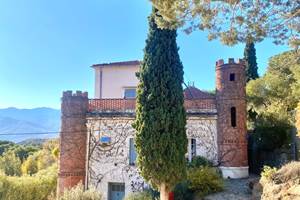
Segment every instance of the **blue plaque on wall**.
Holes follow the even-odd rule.
[[[111,141],[111,137],[105,136],[103,136],[100,138],[100,142],[103,143],[110,143]]]

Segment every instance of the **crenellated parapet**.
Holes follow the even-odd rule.
[[[59,162],[58,185],[58,192],[61,193],[65,190],[64,189],[72,187],[76,185],[80,182],[85,184],[86,170],[87,139],[86,114],[88,110],[88,93],[86,92],[77,91],[73,94],[72,91],[65,91],[62,96],[61,109],[61,121],[60,144],[60,157]]]
[[[245,61],[242,59],[237,59],[237,61],[236,63],[234,58],[229,58],[228,61],[228,63],[224,63],[224,60],[222,59],[218,59],[220,60],[216,61],[216,67],[219,67],[230,64],[245,65]]]
[[[216,61],[216,97],[218,117],[217,122],[219,161],[224,178],[242,178],[248,176],[247,140],[246,135],[247,131],[246,126],[246,93],[245,89],[246,83],[245,64],[243,60],[239,58],[236,63],[233,58],[229,58],[226,64],[223,59]]]

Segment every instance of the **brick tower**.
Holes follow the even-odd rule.
[[[67,91],[63,93],[61,108],[61,122],[60,145],[59,170],[58,177],[58,193],[61,194],[65,188],[69,188],[76,185],[80,182],[85,183],[86,171],[86,158],[87,136],[86,119],[86,115],[88,108],[88,93],[86,92],[77,91],[74,95],[71,91]]]
[[[246,97],[245,86],[246,84],[245,67],[243,60],[239,59],[237,63],[231,57],[226,64],[223,60],[216,61],[216,94],[218,117],[217,121],[218,143],[218,154],[220,166],[224,178],[241,178],[248,177],[247,141],[246,136],[247,131],[246,126]]]

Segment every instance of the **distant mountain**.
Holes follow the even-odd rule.
[[[18,142],[28,139],[45,138],[50,138],[57,137],[59,134],[30,134],[34,133],[59,132],[60,123],[60,110],[49,108],[20,109],[11,107],[12,108],[0,109],[0,140],[8,140]]]
[[[40,147],[47,141],[49,140],[45,138],[46,139],[27,139],[17,143],[18,145],[31,146],[35,146]]]

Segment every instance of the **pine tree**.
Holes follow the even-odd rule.
[[[176,30],[159,29],[154,21],[155,9],[149,17],[149,30],[148,37],[144,51],[144,57],[138,74],[139,82],[137,93],[137,97],[136,120],[134,126],[137,132],[135,140],[137,152],[137,163],[140,172],[144,179],[161,192],[161,200],[166,200],[168,194],[178,182],[182,181],[186,175],[186,163],[185,154],[187,150],[187,141],[185,125],[186,125],[186,116],[184,106],[183,87],[182,89],[183,77],[183,67],[179,57],[176,39],[177,35]]]
[[[248,41],[246,44],[244,52],[244,57],[246,64],[246,77],[247,82],[251,80],[254,80],[258,78],[259,77],[258,72],[258,70],[256,58],[256,51],[255,47],[254,42],[253,42],[249,40]]]

